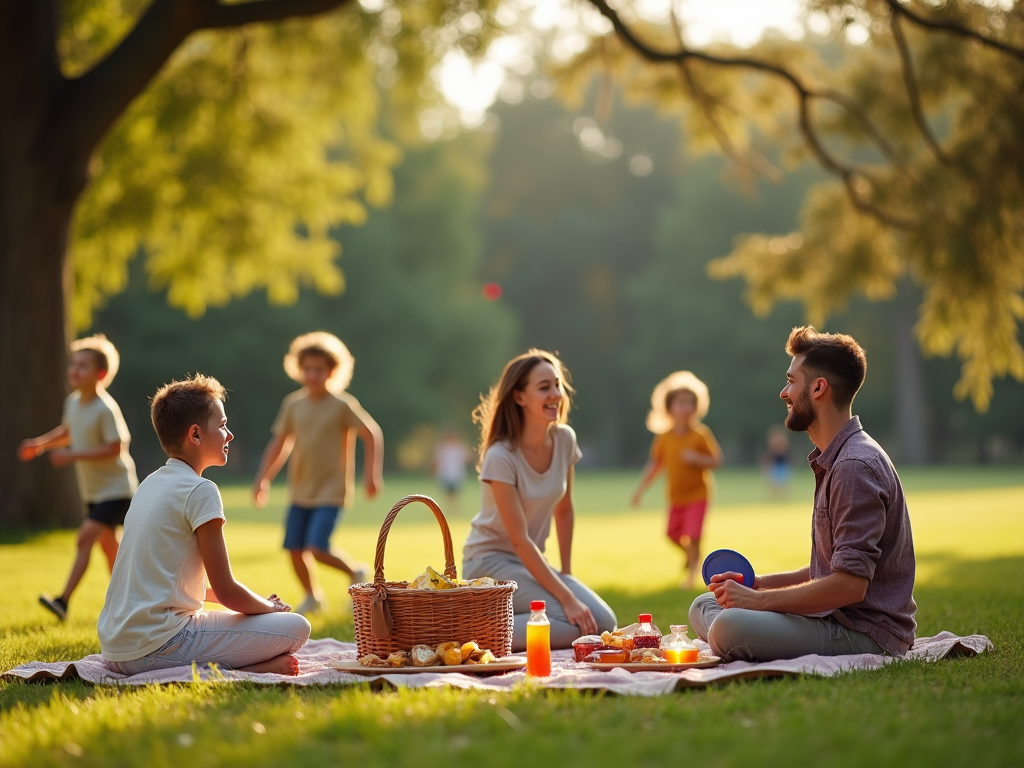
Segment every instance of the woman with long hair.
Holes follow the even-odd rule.
[[[473,416],[481,430],[479,467],[482,492],[481,510],[474,518],[464,549],[463,575],[467,578],[485,576],[518,582],[518,589],[513,596],[514,624],[513,650],[525,650],[526,628],[532,600],[546,600],[553,648],[568,648],[578,636],[612,629],[617,622],[613,611],[595,592],[570,574],[574,512],[571,496],[574,466],[582,456],[574,432],[567,422],[572,391],[567,370],[555,355],[534,348],[507,363],[499,381],[481,401]],[[547,562],[543,551],[554,518],[561,562],[560,572]]]

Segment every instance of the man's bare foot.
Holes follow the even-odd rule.
[[[681,582],[680,587],[683,589],[687,590],[691,590],[694,588],[695,580],[695,576],[692,574],[690,574]]]
[[[297,659],[294,655],[288,654],[284,654],[269,660],[255,664],[240,668],[239,671],[243,671],[257,673],[269,673],[292,676],[298,675],[299,669],[299,664]]]

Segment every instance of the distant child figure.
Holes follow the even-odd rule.
[[[680,371],[672,374],[657,385],[651,397],[651,408],[646,421],[647,428],[656,435],[651,448],[650,459],[646,465],[632,500],[633,506],[638,506],[644,491],[658,473],[664,469],[667,474],[667,488],[670,505],[667,533],[669,539],[684,551],[686,576],[682,586],[688,589],[694,586],[700,555],[700,543],[703,523],[713,482],[711,470],[720,466],[722,458],[720,449],[711,431],[700,422],[709,410],[709,395],[707,386],[689,371]]]
[[[265,600],[237,581],[232,573],[223,530],[226,521],[219,489],[201,474],[206,468],[226,465],[233,435],[228,428],[224,407],[224,388],[213,378],[197,374],[190,379],[161,386],[151,401],[152,424],[169,461],[140,484],[126,519],[121,551],[115,564],[97,627],[103,659],[118,673],[132,675],[195,663],[259,673],[298,674],[298,663],[293,655],[309,637],[310,625],[303,616],[288,613],[291,608],[273,593]],[[220,603],[230,611],[203,611],[205,601]]]
[[[457,513],[459,492],[467,477],[467,467],[477,456],[464,442],[456,428],[447,428],[434,448],[432,466],[435,478],[447,497],[448,506]]]
[[[289,478],[291,501],[286,520],[284,546],[289,551],[296,574],[306,594],[297,612],[306,614],[323,610],[326,604],[315,580],[316,560],[345,572],[355,584],[368,578],[367,566],[352,560],[345,551],[331,551],[330,540],[341,510],[349,504],[354,477],[356,435],[362,439],[365,450],[364,480],[367,497],[372,499],[382,487],[383,436],[378,425],[346,390],[352,376],[354,360],[348,349],[336,336],[325,332],[312,332],[294,339],[284,360],[284,370],[293,379],[303,384],[303,388],[285,397],[272,428],[273,436],[266,447],[252,491],[256,507],[264,507],[272,480],[290,455]]]
[[[102,333],[72,342],[68,374],[69,385],[75,390],[65,399],[61,425],[39,437],[23,441],[19,448],[19,459],[28,461],[50,450],[50,461],[56,468],[74,464],[81,498],[87,505],[87,516],[78,529],[75,562],[60,596],[42,595],[38,601],[62,621],[66,619],[69,600],[87,569],[94,544],[98,542],[106,557],[109,568],[113,569],[118,549],[117,528],[122,525],[138,482],[134,463],[129,454],[130,435],[119,407],[106,390],[116,375],[119,365],[119,354],[113,345]]]
[[[786,429],[780,425],[773,425],[767,432],[767,448],[762,458],[761,464],[767,480],[770,495],[776,498],[785,498],[788,494],[788,490],[792,472],[789,448],[789,441]]]

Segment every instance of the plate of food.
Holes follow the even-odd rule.
[[[723,663],[720,657],[709,655],[699,655],[695,661],[674,663],[667,660],[664,651],[657,649],[630,650],[612,648],[596,651],[585,658],[582,663],[586,668],[605,670],[621,668],[631,672],[649,671],[662,672],[674,672],[713,667]]]
[[[497,659],[489,649],[481,649],[475,641],[463,643],[449,641],[434,647],[422,644],[415,646],[408,651],[402,650],[396,651],[383,658],[375,654],[367,654],[355,661],[339,661],[329,662],[329,666],[337,670],[363,675],[441,673],[458,673],[476,675],[493,675],[526,668],[526,657],[511,656]]]

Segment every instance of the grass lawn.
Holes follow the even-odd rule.
[[[210,684],[162,688],[116,690],[73,683],[43,685],[0,682],[0,765],[98,765],[151,766],[278,765],[441,766],[447,761],[478,766],[564,765],[839,766],[1024,765],[1024,476],[1019,469],[938,469],[905,471],[918,557],[919,635],[986,633],[998,650],[982,658],[894,664],[883,670],[827,680],[812,678],[749,682],[651,699],[528,689],[498,695],[452,691],[374,692],[367,686],[305,690]],[[641,510],[627,509],[633,472],[580,473],[575,496],[578,515],[573,571],[604,594],[625,624],[641,611],[652,611],[660,627],[683,621],[694,592],[679,591],[680,558],[664,540],[660,491],[650,491]],[[41,590],[59,591],[71,562],[72,532],[0,536],[0,670],[28,661],[68,659],[99,651],[94,627],[103,599],[107,577],[98,554],[73,603],[68,623],[59,626],[34,601]],[[705,527],[705,548],[730,547],[746,552],[759,572],[800,567],[808,560],[811,480],[808,471],[796,478],[788,500],[770,500],[755,472],[733,468],[719,473],[717,498]],[[297,601],[301,596],[280,547],[284,490],[276,487],[268,511],[250,508],[245,487],[226,486],[227,536],[235,572],[249,587]],[[412,578],[427,564],[442,567],[441,539],[429,511],[418,505],[403,511],[392,531],[385,560],[388,578]],[[410,492],[435,493],[429,480],[393,478],[378,502],[359,501],[335,533],[334,543],[361,558],[372,557],[380,520],[393,501]],[[353,637],[345,578],[321,569],[322,583],[332,602],[326,615],[313,618],[313,636]],[[464,493],[461,513],[449,511],[457,561],[476,499],[473,487]]]

